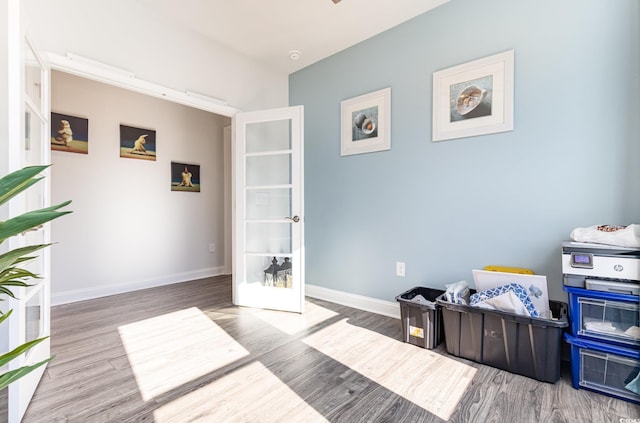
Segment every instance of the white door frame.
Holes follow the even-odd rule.
[[[223,152],[224,174],[224,250],[225,254],[224,263],[224,274],[228,275],[232,274],[232,257],[233,253],[232,244],[233,231],[232,224],[233,220],[232,193],[232,172],[233,168],[232,147],[232,127],[230,125],[223,128]]]
[[[225,101],[187,91],[183,92],[140,79],[130,72],[122,69],[77,55],[69,54],[65,56],[50,52],[42,54],[53,69],[99,82],[169,101],[232,118],[239,110],[228,105]]]
[[[49,92],[49,68],[35,49],[25,30],[19,1],[11,0],[7,3],[7,82],[7,161],[2,163],[2,171],[8,173],[30,165],[48,164],[50,160],[48,126],[50,105]],[[16,298],[4,298],[2,311],[13,310],[12,314],[0,330],[3,336],[2,353],[15,349],[29,341],[38,338],[46,339],[9,362],[5,370],[12,371],[50,358],[50,323],[50,249],[42,249],[25,267],[39,276],[38,280],[31,281],[31,287],[12,287]],[[9,422],[20,422],[45,370],[45,366],[41,366],[9,385],[3,393],[3,399],[7,404],[6,417]],[[28,191],[8,202],[8,214],[1,218],[13,217],[34,209],[48,207],[50,203],[50,172],[46,170],[41,173],[45,178]],[[21,237],[13,237],[7,240],[9,250],[29,245],[50,243],[50,224],[44,224],[41,229]],[[28,64],[30,72],[25,71]]]

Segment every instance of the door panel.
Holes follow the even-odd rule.
[[[291,192],[291,188],[267,188],[265,189],[254,189],[246,191],[246,211],[248,219],[275,219],[284,216],[292,216]]]
[[[277,120],[273,121],[254,122],[246,127],[246,153],[249,154],[255,153],[276,151],[281,150],[285,151],[291,149],[291,122],[288,120]]]
[[[49,118],[49,71],[28,38],[21,38],[22,50],[20,57],[23,66],[19,76],[23,81],[18,85],[23,88],[19,94],[22,107],[19,116],[20,138],[18,139],[20,148],[15,150],[15,157],[16,168],[50,163],[50,154],[48,138]],[[9,319],[9,350],[27,342],[50,334],[50,294],[49,249],[45,248],[34,254],[35,258],[20,265],[41,278],[28,280],[29,287],[15,287],[14,292],[17,298],[8,300],[8,307],[14,311]],[[7,418],[9,422],[19,422],[22,417],[45,370],[45,366],[42,366],[11,384],[7,389],[8,403]],[[50,206],[50,174],[47,169],[40,175],[46,177],[9,202],[10,215],[15,216],[25,212]],[[48,359],[50,355],[50,342],[48,338],[9,363],[9,371]],[[40,228],[9,240],[9,249],[30,245],[50,243],[49,225],[45,224]]]
[[[287,108],[237,114],[234,120],[234,146],[233,151],[234,167],[234,247],[233,302],[237,305],[299,312],[303,311],[304,295],[303,164],[303,108],[299,106]]]
[[[291,153],[277,154],[272,153],[267,155],[247,156],[245,161],[246,171],[246,184],[253,189],[257,187],[268,185],[289,185],[291,182]]]

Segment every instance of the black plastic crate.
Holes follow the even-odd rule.
[[[516,314],[451,303],[442,296],[436,300],[441,307],[447,353],[541,381],[555,383],[560,377],[560,367],[563,329],[569,325],[567,313],[567,304],[550,300],[549,305],[554,319],[534,318]]]
[[[443,330],[442,327],[442,318],[440,310],[440,306],[436,305],[436,300],[439,296],[443,295],[445,291],[423,287],[415,287],[395,297],[400,305],[403,336],[403,341],[412,344],[428,349],[433,349],[441,342]],[[432,304],[422,304],[411,300],[417,295],[421,295],[428,301],[432,302]]]

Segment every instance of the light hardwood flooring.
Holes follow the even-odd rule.
[[[230,277],[216,277],[54,307],[52,311],[52,352],[56,357],[49,365],[24,418],[23,423],[44,422],[143,422],[166,423],[199,422],[422,422],[621,422],[623,418],[640,420],[640,407],[623,401],[572,388],[567,367],[557,384],[548,384],[448,355],[443,345],[431,351],[401,342],[402,329],[399,320],[309,298],[303,315],[235,307],[231,303]]]

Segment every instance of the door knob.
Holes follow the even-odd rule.
[[[300,217],[296,215],[292,217],[287,217],[285,218],[291,220],[295,223],[298,223],[300,221]]]

